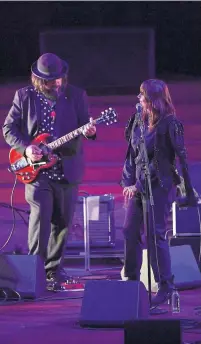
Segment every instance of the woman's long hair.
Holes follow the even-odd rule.
[[[175,110],[170,94],[168,87],[164,81],[156,79],[150,79],[143,82],[140,87],[140,91],[142,95],[143,95],[150,106],[150,114],[151,112],[150,125],[151,127],[155,125],[161,119],[171,114],[175,114]]]

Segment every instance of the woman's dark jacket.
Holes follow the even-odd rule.
[[[184,181],[187,196],[194,204],[194,193],[188,170],[187,157],[186,149],[184,143],[184,131],[182,123],[177,119],[175,115],[169,115],[162,119],[157,125],[154,138],[154,154],[153,163],[156,176],[161,187],[168,189],[174,184],[176,185],[180,184],[180,178],[176,168],[176,156],[178,157]],[[139,130],[137,130],[138,122],[134,114],[134,116],[130,118],[125,130],[125,136],[128,141],[128,147],[126,155],[126,159],[124,164],[121,183],[120,183],[123,187],[137,184],[136,183],[136,170],[135,161],[136,155],[135,153],[136,149],[135,145],[136,139],[139,134]]]

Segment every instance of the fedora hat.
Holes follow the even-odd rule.
[[[45,53],[39,57],[37,61],[36,61],[32,64],[31,69],[32,73],[38,77],[47,80],[51,80],[58,79],[64,76],[68,71],[68,63],[63,60],[62,60],[56,55],[52,53]]]

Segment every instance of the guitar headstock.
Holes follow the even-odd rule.
[[[103,124],[110,125],[114,123],[117,122],[117,114],[113,108],[109,108],[101,112],[101,116],[96,120],[96,124],[105,123]]]

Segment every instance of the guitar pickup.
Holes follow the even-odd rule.
[[[8,169],[11,172],[15,172],[19,170],[28,166],[29,164],[25,158],[26,157],[22,157],[22,158],[18,160],[13,164],[10,165]]]

